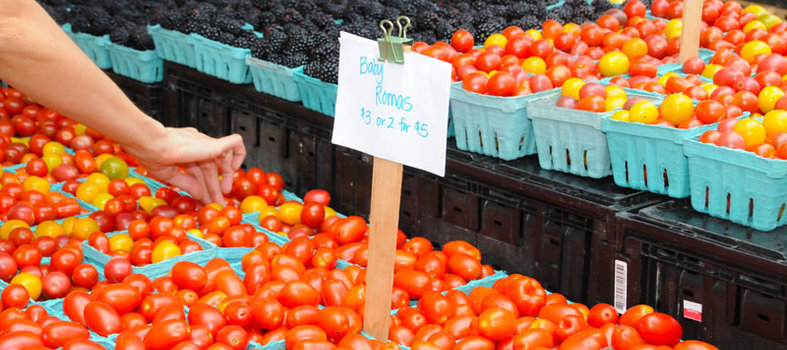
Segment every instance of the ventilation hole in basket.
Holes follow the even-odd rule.
[[[244,126],[239,126],[239,130],[242,131],[246,131],[246,127]]]
[[[706,192],[704,208],[707,210],[709,205],[709,187],[706,187]]]
[[[568,149],[566,149],[566,162],[567,166],[571,166],[571,162],[570,153]]]
[[[270,136],[269,135],[268,140],[275,143],[276,142],[276,138],[272,136]]]
[[[694,297],[694,292],[690,290],[686,289],[683,289],[683,295],[689,297]]]
[[[549,154],[549,158],[552,159],[553,155],[552,154],[552,146],[549,146],[549,151],[548,149]]]
[[[753,217],[754,209],[754,202],[753,198],[750,198],[749,205],[749,216],[747,216],[751,219]]]
[[[663,175],[664,183],[664,187],[665,189],[669,188],[669,179],[668,174],[666,169],[664,169]]]
[[[481,132],[479,130],[478,136],[479,142],[481,147],[483,147],[483,140]]]
[[[625,174],[626,182],[629,182],[629,172],[628,163],[626,160],[625,165]]]
[[[494,138],[495,142],[495,149],[498,153],[500,152],[499,141],[497,137]]]
[[[782,217],[785,210],[785,206],[787,206],[787,203],[784,204],[783,203],[778,214],[777,221],[781,220]]]
[[[729,192],[727,195],[727,200],[726,213],[728,214],[730,213],[731,203],[731,195]]]
[[[588,168],[587,153],[589,152],[585,151],[584,150],[583,158],[584,164],[584,168],[587,172]]]
[[[493,223],[497,226],[502,227],[503,225],[504,224],[500,221],[496,220],[495,219]]]
[[[458,213],[462,213],[462,208],[460,207],[454,207],[453,210]]]
[[[643,164],[643,170],[644,182],[645,186],[648,186],[648,179],[647,166]]]
[[[766,322],[769,322],[770,320],[769,316],[762,314],[758,314],[758,318]]]

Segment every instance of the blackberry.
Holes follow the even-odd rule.
[[[573,21],[580,24],[584,22],[591,21],[595,21],[594,14],[594,7],[583,0],[568,0],[564,6],[568,6],[572,9],[571,16]]]
[[[160,15],[160,24],[163,28],[171,30],[178,30],[183,25],[184,19],[183,15],[178,11],[162,11]]]
[[[538,28],[541,26],[542,22],[541,18],[545,18],[532,15],[526,15],[519,19],[519,24],[516,25],[518,25],[522,28]]]
[[[143,51],[156,49],[154,43],[145,26],[138,26],[131,31],[130,40],[130,46],[135,49]]]
[[[220,31],[231,34],[236,35],[242,34],[243,30],[242,28],[243,24],[241,21],[237,20],[225,15],[220,15],[215,18],[213,23]]]
[[[611,3],[607,0],[599,0],[593,2],[594,13],[592,17],[590,18],[596,19],[603,15],[605,12],[609,10],[617,7]]]
[[[298,53],[299,54],[283,55],[280,64],[287,67],[292,68],[302,66],[308,63],[310,59],[306,55]]]
[[[547,17],[547,12],[546,7],[543,3],[525,2],[519,2],[510,7],[510,13],[513,18],[521,18],[529,15],[534,16],[540,19]],[[523,27],[526,28],[531,28],[529,27]]]
[[[230,43],[228,43],[232,46],[242,48],[251,48],[252,46],[253,40],[247,35],[242,35],[237,37],[236,37],[234,41]]]
[[[491,17],[485,22],[476,25],[476,29],[478,37],[476,37],[476,42],[481,42],[491,35],[497,33],[501,32],[506,28],[506,23],[501,18],[497,17]]]
[[[560,7],[553,8],[547,11],[547,18],[554,19],[561,23],[565,24],[572,21],[572,12],[570,8],[566,6],[558,6]]]
[[[224,32],[219,34],[218,38],[214,39],[212,38],[210,39],[215,40],[228,45],[232,45],[232,44],[236,39],[235,35],[228,33]]]
[[[279,52],[283,50],[289,38],[288,35],[274,28],[268,28],[264,33],[263,41],[270,51],[271,52]]]
[[[127,27],[121,25],[113,29],[110,33],[110,40],[114,43],[120,45],[126,46],[130,46],[129,43],[131,40],[131,35]]]
[[[216,16],[218,11],[215,6],[209,3],[199,3],[193,10],[194,15],[196,18],[209,21]]]
[[[435,30],[435,34],[438,40],[446,41],[450,41],[451,38],[455,29],[453,26],[446,21],[441,21]]]

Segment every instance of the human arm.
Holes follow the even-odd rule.
[[[91,127],[120,144],[155,176],[181,188],[204,202],[225,202],[222,193],[230,190],[233,170],[239,168],[245,156],[245,149],[239,135],[232,135],[218,139],[211,138],[190,128],[185,129],[167,128],[138,109],[106,74],[97,67],[61,29],[39,4],[32,0],[0,0],[0,78],[40,103],[68,117]],[[220,185],[217,170],[220,165],[223,177]],[[185,169],[185,174],[180,172],[179,168]]]

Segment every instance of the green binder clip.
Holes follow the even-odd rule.
[[[409,48],[412,44],[413,40],[407,38],[407,29],[412,26],[409,18],[405,16],[401,16],[396,19],[396,24],[399,30],[399,34],[398,37],[394,37],[392,33],[394,25],[390,20],[382,20],[379,27],[383,30],[384,38],[378,38],[378,43],[380,56],[378,60],[402,64],[404,61],[404,53],[409,52]],[[401,23],[405,20],[404,25]]]

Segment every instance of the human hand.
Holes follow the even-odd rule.
[[[125,150],[131,155],[155,177],[189,193],[196,199],[206,204],[213,202],[226,205],[223,193],[228,193],[231,189],[233,178],[233,172],[240,167],[246,155],[246,151],[241,137],[235,134],[216,139],[208,136],[192,128],[171,128],[167,127],[163,137],[152,140],[143,146],[123,145]],[[223,176],[219,182],[219,168]],[[181,168],[186,171],[181,172]]]

